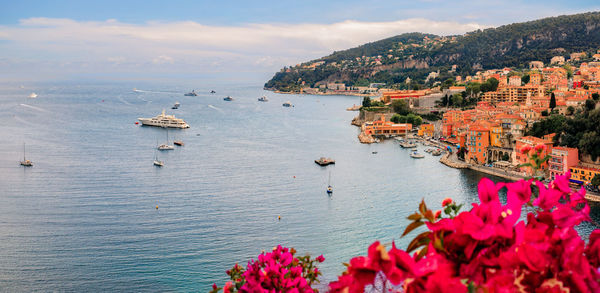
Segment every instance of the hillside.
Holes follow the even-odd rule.
[[[440,36],[418,33],[409,33],[362,45],[358,47],[342,51],[292,67],[284,68],[265,84],[265,88],[284,91],[297,91],[302,84],[313,87],[326,82],[342,82],[350,86],[362,86],[372,83],[385,83],[389,86],[404,87],[406,79],[410,77],[414,84],[426,85],[458,75],[472,75],[478,70],[509,67],[526,68],[530,61],[543,61],[546,65],[553,56],[565,56],[567,60],[570,53],[586,51],[590,57],[600,48],[600,12],[591,12],[580,14],[554,17],[471,32],[461,36]],[[440,74],[437,78],[426,80],[428,73],[439,70]],[[449,72],[455,64],[456,72]]]

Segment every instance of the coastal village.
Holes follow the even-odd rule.
[[[434,144],[447,151],[440,161],[452,167],[473,169],[493,175],[515,180],[535,176],[536,171],[522,165],[529,162],[529,156],[520,150],[537,147],[542,150],[540,157],[550,157],[542,166],[543,177],[549,180],[570,171],[573,185],[584,186],[590,191],[597,191],[597,186],[592,185],[595,176],[600,179],[600,159],[584,154],[577,148],[558,146],[554,139],[555,133],[550,133],[541,137],[527,136],[527,131],[536,122],[553,115],[569,116],[599,107],[600,85],[600,49],[596,55],[588,56],[584,53],[572,53],[566,61],[564,56],[553,57],[548,65],[540,61],[531,61],[526,70],[514,70],[509,68],[481,71],[472,76],[457,76],[450,86],[442,89],[439,84],[431,88],[416,90],[396,90],[382,88],[380,84],[372,84],[368,87],[348,87],[339,83],[325,84],[318,88],[306,88],[305,93],[368,95],[375,98],[378,103],[388,106],[387,111],[364,111],[359,104],[347,109],[361,111],[352,123],[362,128],[358,139],[364,143],[374,143],[386,138],[405,135],[426,140],[428,144]],[[435,105],[443,96],[452,97],[469,90],[469,84],[476,83],[481,84],[491,79],[497,80],[497,89],[477,94],[477,103],[469,107],[453,108]],[[414,127],[409,123],[395,123],[389,120],[393,114],[389,106],[397,100],[405,100],[413,112],[421,114],[436,113],[442,118],[437,121],[431,121]],[[434,77],[440,72],[432,72],[428,77]],[[583,58],[594,61],[581,62]]]

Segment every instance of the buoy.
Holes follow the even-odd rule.
[[[157,211],[159,207],[158,206],[157,204],[156,207]]]
[[[140,124],[138,123],[140,122],[135,122],[136,125]]]
[[[281,220],[281,216],[278,216],[278,220]]]

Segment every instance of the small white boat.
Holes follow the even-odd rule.
[[[162,151],[163,150],[174,150],[174,145],[169,145],[168,133],[168,129],[166,133],[167,139],[166,143],[162,144],[157,147],[157,149]]]
[[[159,167],[163,167],[164,165],[163,161],[158,160],[156,153],[155,152],[155,157],[153,163],[155,166]]]
[[[418,152],[415,151],[409,155],[413,158],[424,158],[424,155],[418,153]]]
[[[265,102],[269,101],[269,99],[265,96],[261,96],[263,97],[258,98],[258,101]]]
[[[175,102],[175,103],[172,107],[172,109],[178,109],[180,105],[180,103],[179,102]]]
[[[327,194],[331,195],[333,193],[333,189],[331,185],[331,170],[329,173],[328,186],[326,190]]]
[[[38,95],[36,93],[32,93],[27,97],[32,98],[37,98]]]

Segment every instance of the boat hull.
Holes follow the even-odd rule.
[[[189,128],[191,127],[186,123],[182,125],[176,124],[177,125],[171,124],[163,123],[152,121],[148,118],[139,118],[138,120],[140,121],[143,126],[163,127],[164,128],[178,128],[182,129]]]

